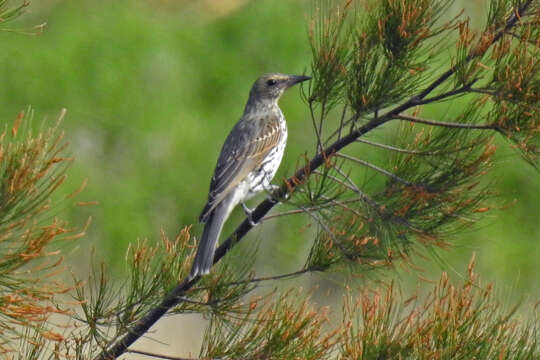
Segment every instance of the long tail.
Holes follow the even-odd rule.
[[[204,229],[200,239],[199,244],[193,265],[190,274],[191,279],[198,275],[205,275],[209,272],[213,264],[215,250],[217,241],[218,241],[224,223],[228,215],[228,206],[226,199],[214,209],[206,221]]]

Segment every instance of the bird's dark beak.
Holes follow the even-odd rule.
[[[297,84],[311,79],[311,77],[310,76],[298,75],[290,75],[287,81],[287,87],[291,87]]]

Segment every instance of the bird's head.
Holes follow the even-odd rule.
[[[258,78],[254,83],[250,93],[250,100],[257,101],[277,101],[286,89],[304,81],[311,79],[309,76],[297,75],[290,75],[278,73],[268,73],[270,74],[265,74]]]

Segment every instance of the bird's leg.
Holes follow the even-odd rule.
[[[248,207],[244,202],[241,202],[241,205],[244,211],[251,226],[255,226],[258,224],[252,220],[252,214],[253,210]]]

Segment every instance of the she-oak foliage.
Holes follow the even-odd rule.
[[[186,280],[194,250],[194,241],[187,226],[172,240],[164,233],[155,245],[142,242],[130,247],[126,257],[129,269],[128,280],[123,283],[111,281],[104,266],[96,267],[90,279],[65,286],[52,277],[63,270],[59,253],[51,250],[51,243],[63,239],[77,239],[84,235],[47,215],[51,207],[51,194],[62,184],[68,162],[63,141],[55,128],[35,134],[19,127],[30,122],[31,111],[26,112],[0,134],[0,352],[15,359],[107,359],[138,350],[128,348],[164,314],[205,313],[210,319],[200,356],[207,358],[292,359],[436,359],[539,359],[537,315],[533,315],[529,323],[518,322],[513,313],[498,308],[489,287],[479,284],[472,261],[467,280],[453,286],[444,274],[424,297],[405,300],[393,286],[344,296],[341,323],[330,323],[326,314],[339,311],[314,308],[306,294],[295,291],[250,298],[246,297],[259,283],[316,271],[359,274],[374,268],[410,262],[410,254],[435,247],[446,247],[453,234],[472,225],[492,208],[489,175],[497,149],[493,137],[502,136],[532,166],[539,167],[540,3],[532,0],[492,0],[484,27],[474,31],[462,13],[448,20],[450,1],[424,0],[386,0],[362,2],[349,0],[342,3],[317,2],[307,31],[312,51],[311,84],[302,90],[314,129],[314,153],[305,155],[302,166],[273,194],[293,210],[266,215],[276,205],[267,199],[256,208],[252,218],[263,222],[273,217],[304,213],[320,228],[304,266],[296,272],[256,279],[244,253],[241,269],[221,260],[239,255],[228,251],[253,228],[246,219],[216,251],[214,271],[207,277]],[[458,111],[436,119],[429,118],[430,105],[451,100]],[[0,19],[8,20],[19,14],[25,6],[10,8],[0,0]],[[50,321],[52,315],[70,318],[65,329]],[[69,293],[75,301],[66,302],[59,295]]]

